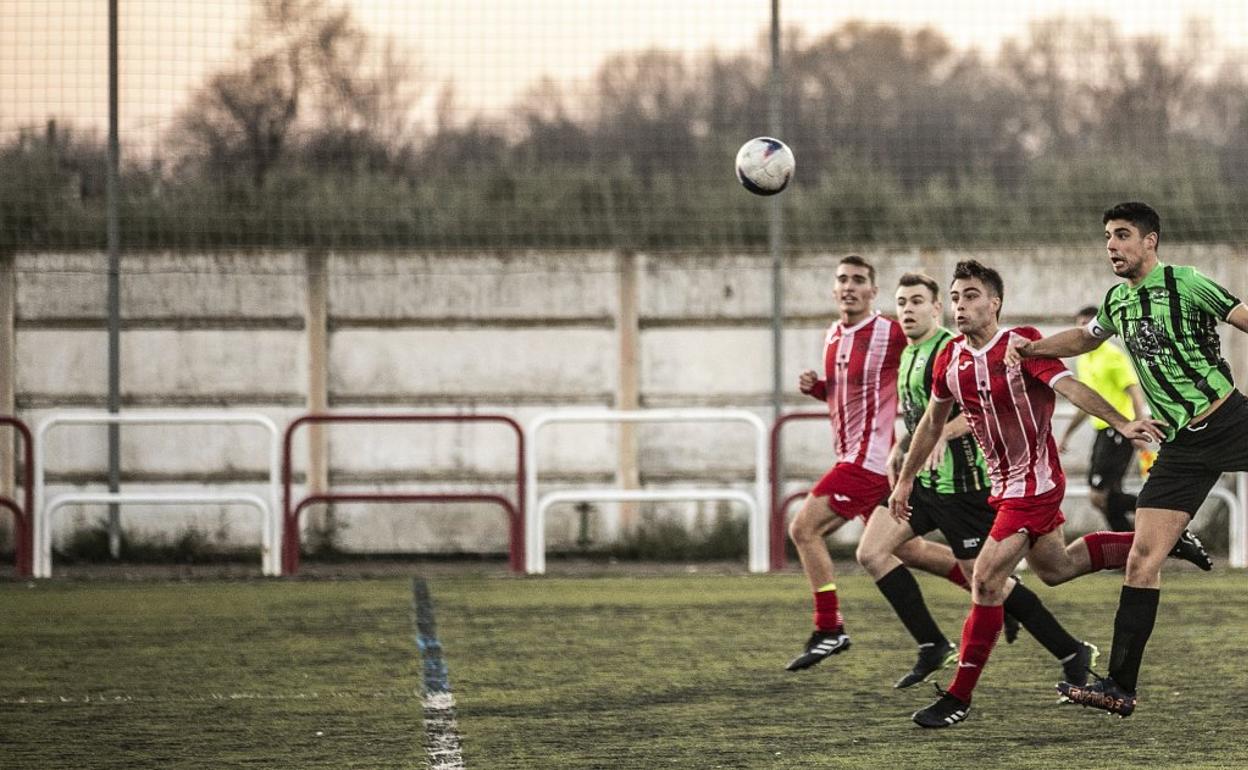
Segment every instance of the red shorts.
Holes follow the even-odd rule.
[[[1064,496],[1065,488],[1064,483],[1046,493],[1039,495],[1014,498],[1003,498],[991,497],[988,502],[996,511],[996,517],[988,536],[999,542],[1018,532],[1026,533],[1032,545],[1038,538],[1059,528],[1066,521],[1060,509]]]
[[[830,508],[840,517],[849,520],[859,517],[868,518],[877,506],[884,504],[889,494],[889,484],[886,476],[872,472],[852,463],[838,463],[813,487],[811,494],[818,497],[827,497]]]

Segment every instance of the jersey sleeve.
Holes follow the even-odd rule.
[[[1096,316],[1088,324],[1086,328],[1091,335],[1098,339],[1108,339],[1119,332],[1112,317],[1110,306],[1111,299],[1117,286],[1108,291],[1105,296]]]
[[[931,396],[939,401],[949,401],[953,396],[948,387],[946,374],[952,355],[953,342],[949,341],[935,359],[932,370]]]
[[[1065,376],[1073,375],[1060,359],[1044,357],[1032,357],[1022,359],[1021,367],[1025,373],[1051,387],[1058,380]],[[1033,327],[1018,327],[1012,332],[1034,342],[1042,337],[1039,331]]]
[[[1197,306],[1212,315],[1219,320],[1225,320],[1232,310],[1242,302],[1220,285],[1196,269],[1192,268],[1184,271],[1184,283],[1189,295]]]

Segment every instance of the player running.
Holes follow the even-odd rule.
[[[920,647],[915,667],[893,685],[898,688],[914,686],[957,658],[957,649],[942,633],[925,606],[916,580],[891,554],[891,549],[910,539],[940,528],[965,574],[973,573],[974,563],[997,514],[990,504],[987,466],[966,419],[955,404],[912,493],[909,521],[897,520],[890,516],[873,517],[868,527],[887,524],[892,538],[876,538],[878,552],[864,555],[869,540],[865,535],[859,547],[859,561],[866,567]],[[938,324],[942,309],[938,284],[929,276],[909,272],[901,277],[896,294],[898,317],[909,343],[901,355],[898,388],[903,419],[909,432],[915,432],[931,393],[935,360],[954,335]],[[1071,636],[1033,593],[1014,577],[1004,587],[1006,619],[1015,618],[1063,665],[1063,674],[1069,681],[1085,681],[1097,655],[1096,648]],[[902,443],[896,446],[888,464],[890,472],[900,465]],[[880,563],[894,567],[885,573]]]
[[[1248,399],[1234,387],[1230,368],[1221,356],[1217,322],[1223,321],[1248,334],[1248,308],[1228,291],[1191,267],[1171,266],[1159,261],[1160,216],[1145,203],[1129,202],[1116,205],[1103,213],[1104,235],[1112,272],[1126,281],[1109,289],[1096,317],[1087,326],[1019,345],[1017,352],[1027,366],[1037,356],[1071,356],[1093,350],[1114,334],[1121,335],[1154,416],[1164,419],[1164,440],[1137,502],[1135,520],[1136,536],[1126,562],[1126,572],[1115,621],[1108,677],[1086,687],[1065,681],[1057,687],[1071,701],[1128,717],[1135,709],[1138,676],[1143,654],[1156,621],[1162,561],[1173,548],[1189,547],[1194,538],[1184,531],[1222,472],[1248,470]]]
[[[910,519],[910,500],[916,475],[936,444],[955,404],[960,406],[985,457],[993,485],[989,502],[997,513],[974,567],[971,610],[963,627],[957,676],[936,702],[914,713],[913,721],[926,728],[948,727],[965,719],[969,712],[972,693],[1001,629],[1007,580],[1023,556],[1045,584],[1055,585],[1093,571],[1123,567],[1134,533],[1096,532],[1067,545],[1060,527],[1064,520],[1060,507],[1066,485],[1051,428],[1055,390],[1081,409],[1100,417],[1129,439],[1149,440],[1161,436],[1161,430],[1149,420],[1129,421],[1086,386],[1074,379],[1060,361],[1050,358],[1031,358],[1019,366],[1006,368],[1005,353],[1013,344],[1041,337],[1033,327],[1002,329],[997,326],[1005,288],[999,274],[974,260],[957,264],[950,295],[960,336],[951,341],[934,363],[931,400],[913,435],[911,448],[889,501],[891,515],[900,520]]]
[[[841,318],[827,331],[824,352],[825,380],[810,369],[800,374],[800,391],[828,403],[838,463],[813,487],[788,530],[814,594],[814,629],[801,654],[786,665],[790,672],[807,668],[850,647],[839,608],[833,565],[824,538],[855,518],[870,519],[871,512],[887,498],[889,486],[885,465],[895,440],[894,426],[897,410],[897,373],[900,356],[907,340],[898,323],[873,311],[872,304],[878,294],[874,268],[860,256],[850,255],[841,260],[836,270],[837,296]],[[966,584],[949,547],[914,537],[893,551],[906,564]]]

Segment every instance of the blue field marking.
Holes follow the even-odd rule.
[[[413,577],[413,611],[416,645],[422,657],[424,693],[423,705],[426,749],[429,759],[429,766],[435,770],[462,770],[464,766],[455,713],[454,699],[450,689],[447,666],[443,658],[441,644],[438,639],[432,601],[426,580],[420,577]]]

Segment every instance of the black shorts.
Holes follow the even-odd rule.
[[[1235,390],[1213,414],[1200,423],[1180,429],[1174,439],[1162,445],[1137,501],[1137,508],[1157,508],[1183,511],[1193,517],[1223,472],[1248,471],[1248,397]]]
[[[1093,447],[1088,477],[1089,486],[1095,490],[1121,490],[1122,480],[1134,454],[1134,445],[1114,429],[1107,427],[1097,432]]]
[[[920,536],[939,528],[957,559],[975,559],[994,522],[996,511],[988,504],[989,490],[944,494],[940,494],[920,484],[915,484],[910,498],[911,512],[910,525],[915,534]]]

